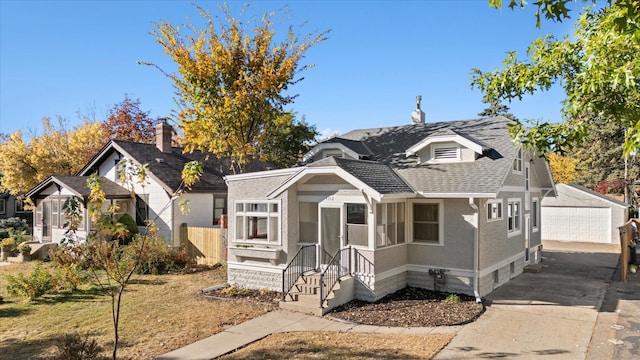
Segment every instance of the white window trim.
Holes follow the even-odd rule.
[[[507,215],[506,217],[507,221],[506,221],[508,237],[516,236],[522,234],[522,222],[524,214],[523,213],[522,203],[522,199],[518,198],[509,198],[507,204]],[[514,204],[515,203],[519,203],[519,220],[517,224],[514,221],[514,228],[516,224],[517,226],[518,227],[513,230],[509,230],[509,220],[508,222],[509,216],[508,212],[509,206],[510,204]]]
[[[434,143],[431,147],[431,151],[430,162],[437,163],[457,162],[461,161],[461,148],[459,144],[447,144],[445,145],[441,144],[439,145]],[[450,158],[436,159],[436,149],[450,149],[455,147],[456,154],[456,158]]]
[[[233,204],[233,243],[240,244],[252,244],[270,246],[282,245],[282,207],[281,200],[236,200]],[[263,216],[267,217],[267,239],[263,241],[257,240],[253,240],[246,238],[246,216]],[[242,213],[237,211],[237,205],[241,203],[244,204],[267,204],[267,212],[260,212],[244,211],[247,207],[243,207]],[[272,223],[268,220],[273,217],[277,217],[277,227],[278,241],[269,241],[269,235],[272,233],[270,227]],[[243,224],[242,225],[243,233],[239,235],[237,231],[238,226],[237,222],[239,213],[242,217]],[[273,213],[269,211],[269,209],[271,204],[278,204],[278,211]]]
[[[532,213],[536,213],[534,215],[536,220],[536,224],[532,223],[532,231],[534,232],[538,232],[540,228],[540,202],[538,198],[533,198],[532,201]]]
[[[444,200],[424,199],[408,200],[408,209],[405,209],[405,215],[407,223],[408,228],[406,241],[413,244],[429,246],[444,246]],[[413,210],[414,204],[439,204],[438,212],[439,236],[438,242],[426,242],[414,241],[414,212]]]
[[[382,224],[377,224],[377,212],[374,218],[374,234],[377,230],[377,226],[379,225],[383,227],[383,233],[382,235],[385,240],[385,244],[379,246],[377,243],[377,233],[374,235],[375,239],[374,244],[376,249],[390,248],[396,246],[404,245],[410,241],[408,241],[407,226],[408,226],[407,219],[407,206],[406,202],[388,202],[384,203],[379,203],[376,205],[381,205],[381,209],[382,211],[381,215],[383,220]],[[388,206],[394,206],[396,216],[394,220],[396,225],[395,235],[396,243],[394,244],[387,244],[388,232],[387,214]],[[398,207],[400,204],[404,205],[404,237],[403,242],[399,243],[398,240]]]
[[[495,206],[500,205],[500,214],[497,218],[490,217],[492,214],[492,212],[487,212],[487,222],[492,222],[499,221],[504,219],[504,204],[503,199],[499,198],[500,199],[491,199],[487,201],[487,205],[491,204],[491,205],[495,204]]]

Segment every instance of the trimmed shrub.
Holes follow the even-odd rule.
[[[27,234],[29,230],[29,226],[25,219],[22,219],[18,217],[14,217],[6,219],[0,219],[0,239],[6,238],[10,237],[10,230],[13,230],[16,234],[21,232],[23,236]]]
[[[120,245],[127,245],[131,243],[131,242],[139,232],[139,230],[134,219],[128,213],[124,213],[117,221],[121,224],[124,225],[128,231],[130,235],[120,240]]]
[[[178,272],[184,270],[192,261],[184,249],[173,249],[167,246],[164,240],[160,238],[151,236],[138,236],[128,247],[128,251],[134,256],[142,251],[140,263],[136,271],[140,274],[159,274],[171,272]]]

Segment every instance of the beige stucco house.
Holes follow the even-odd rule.
[[[475,295],[478,300],[522,272],[526,265],[539,263],[541,247],[540,202],[546,196],[556,194],[547,162],[516,145],[508,134],[509,118],[497,117],[460,121],[426,123],[418,105],[412,125],[355,130],[320,143],[309,152],[300,166],[293,168],[226,176],[229,193],[228,279],[231,284],[253,288],[268,288],[285,292],[283,305],[294,307],[303,303],[315,304],[320,313],[354,298],[374,301],[407,285],[455,293]]]

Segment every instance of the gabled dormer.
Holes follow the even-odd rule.
[[[473,162],[489,148],[481,142],[460,134],[450,129],[446,129],[430,135],[421,141],[409,148],[405,153],[407,157],[417,156],[419,163],[435,164],[436,163],[450,163]]]
[[[315,161],[330,157],[342,158],[358,160],[364,160],[369,159],[372,154],[366,145],[360,141],[346,139],[338,137],[335,137],[318,144],[305,155],[303,159],[304,162]]]

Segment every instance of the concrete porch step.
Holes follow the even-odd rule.
[[[538,273],[542,272],[543,268],[543,265],[541,261],[540,263],[536,264],[531,264],[524,267],[523,271],[526,273]]]

